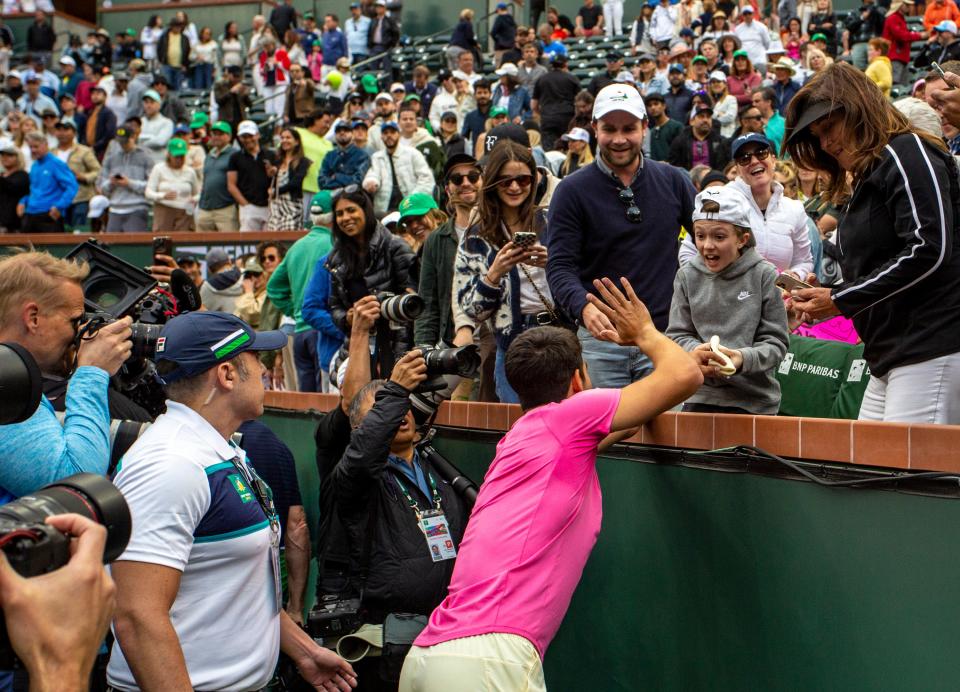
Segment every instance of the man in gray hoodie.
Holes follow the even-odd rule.
[[[106,156],[96,185],[110,201],[110,213],[106,232],[147,232],[148,226],[149,203],[144,193],[149,176],[154,164],[152,157],[137,146],[137,132],[125,127],[121,127],[116,129],[116,139],[120,149]]]
[[[220,248],[213,248],[206,255],[207,278],[201,286],[200,291],[203,306],[208,310],[233,314],[236,307],[237,300],[243,292],[242,277],[240,272],[233,264],[226,252]]]
[[[776,285],[778,271],[756,251],[750,225],[749,203],[740,191],[728,185],[706,189],[695,198],[692,233],[699,253],[680,268],[675,278],[669,325],[665,333],[698,361],[705,377],[704,384],[684,405],[684,411],[764,414],[774,415],[778,412],[781,394],[774,372],[788,349],[788,328],[785,308],[780,289]],[[719,354],[710,346],[713,335],[719,336]],[[732,368],[724,372],[724,364]]]

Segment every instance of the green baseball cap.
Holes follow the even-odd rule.
[[[748,58],[749,60],[749,56],[746,50],[740,49],[735,51],[734,50],[733,56],[734,58],[741,57]]]
[[[500,116],[508,116],[508,110],[500,106],[496,106],[491,108],[489,112],[489,117],[492,118]]]
[[[313,197],[311,202],[310,213],[313,214],[323,214],[330,213],[333,207],[332,202],[332,196],[330,190],[319,190]]]
[[[403,98],[404,102],[412,101],[414,100],[419,102],[422,100],[421,99],[419,95],[415,93],[411,93],[411,94],[406,95],[404,99]]]
[[[403,199],[398,208],[401,219],[412,216],[422,216],[433,209],[437,209],[438,205],[431,195],[424,193],[414,193]]]
[[[231,135],[233,134],[231,124],[223,120],[219,120],[211,126],[211,131],[219,131]]]
[[[827,44],[827,38],[824,34],[820,33],[815,33],[811,38],[811,42],[822,41]]]
[[[202,128],[206,126],[209,122],[209,118],[204,114],[196,114],[192,119],[189,125],[189,129],[192,130]]]
[[[706,64],[708,62],[705,56],[699,55],[698,55],[693,58],[691,62],[694,63],[698,62],[702,62]]]
[[[369,94],[376,94],[379,90],[378,81],[376,75],[372,73],[366,73],[361,78],[361,84],[363,91]]]
[[[132,37],[137,37],[137,32],[135,29],[131,28],[127,28],[125,34]]]
[[[167,147],[168,153],[172,156],[185,156],[188,152],[188,146],[185,140],[178,138],[174,138],[169,141]]]

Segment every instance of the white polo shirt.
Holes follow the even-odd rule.
[[[199,690],[257,690],[270,681],[279,655],[280,627],[273,580],[270,549],[271,527],[253,492],[231,460],[246,464],[245,452],[223,438],[205,419],[188,407],[167,400],[167,411],[137,440],[123,458],[114,481],[129,504],[132,517],[132,536],[120,560],[164,565],[183,572],[178,592],[169,615],[181,645],[192,687]],[[118,643],[114,644],[108,668],[108,684],[123,691],[138,688]]]

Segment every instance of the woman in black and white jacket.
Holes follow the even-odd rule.
[[[846,63],[836,63],[816,76],[790,102],[786,116],[787,151],[799,166],[827,172],[833,182],[826,193],[836,199],[849,172],[854,186],[837,233],[844,284],[793,291],[792,306],[810,320],[841,314],[851,318],[863,342],[872,377],[860,411],[860,419],[889,421],[960,424],[960,254],[957,250],[960,195],[957,168],[941,140],[913,129],[865,75]]]

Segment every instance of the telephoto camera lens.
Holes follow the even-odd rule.
[[[0,546],[13,569],[23,577],[31,577],[51,572],[67,564],[70,558],[70,537],[44,522],[46,517],[74,512],[107,527],[107,536],[103,558],[104,564],[113,561],[123,553],[129,541],[131,529],[131,518],[128,505],[118,489],[104,477],[89,473],[81,473],[65,478],[38,491],[0,507]],[[5,622],[0,618],[0,669],[8,670],[15,666],[16,657],[9,640]],[[80,609],[85,604],[76,604]]]
[[[425,302],[419,295],[412,293],[399,294],[382,293],[377,296],[381,310],[381,317],[393,322],[413,322],[422,314],[425,308]]]
[[[132,345],[131,359],[146,359],[153,360],[155,356],[157,341],[164,325],[156,324],[147,324],[140,322],[136,322],[131,325],[131,337]]]
[[[42,393],[42,378],[39,368],[31,354],[19,344],[9,343],[1,343],[0,348],[0,425],[18,423],[26,420],[32,416],[39,406]]]
[[[466,378],[475,377],[481,365],[481,359],[478,345],[470,344],[459,348],[423,350],[423,356],[426,364],[428,377],[434,377],[440,375],[456,375]]]

